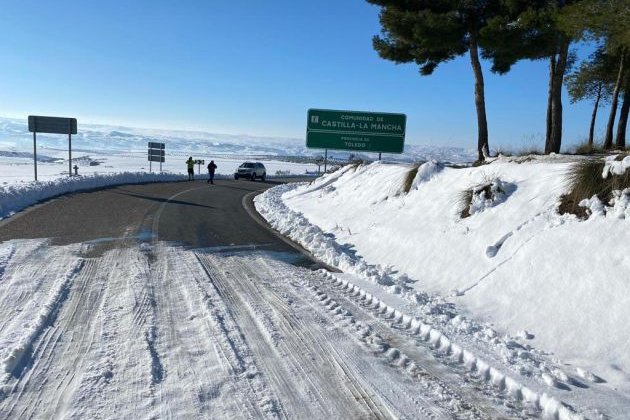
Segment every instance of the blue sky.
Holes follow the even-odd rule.
[[[237,0],[213,1],[68,1],[4,0],[0,32],[0,116],[26,118],[28,114],[73,116],[84,122],[158,128],[200,129],[215,132],[304,138],[307,108],[324,108],[407,113],[407,143],[476,147],[476,125],[472,77],[468,56],[440,66],[431,77],[420,76],[415,65],[399,65],[380,59],[371,44],[372,36],[379,33],[378,8],[360,0],[287,1]],[[521,62],[506,76],[492,76],[485,65],[487,106],[491,147],[519,148],[543,145],[547,81],[546,62]],[[586,139],[591,109],[589,102],[572,105],[565,99],[565,146]],[[603,131],[607,109],[601,110],[597,133]]]

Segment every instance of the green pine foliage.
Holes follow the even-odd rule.
[[[490,61],[492,71],[500,74],[507,73],[519,60],[547,60],[549,64],[549,78],[546,123],[547,129],[544,153],[560,152],[562,137],[562,88],[566,84],[572,102],[591,99],[594,104],[588,147],[593,148],[593,134],[595,117],[601,104],[610,102],[612,106],[604,146],[610,148],[614,115],[618,102],[622,101],[617,136],[617,147],[625,146],[625,132],[630,104],[630,0],[375,0],[365,0],[380,7],[381,34],[373,38],[373,47],[382,58],[398,63],[415,63],[423,76],[431,75],[439,65],[469,53],[475,80],[475,98],[478,120],[478,162],[482,163],[488,151],[488,134],[485,105],[484,81],[479,57]],[[571,52],[571,45],[580,41],[595,42],[600,48],[568,76],[576,57]]]
[[[487,22],[501,10],[500,0],[477,1],[473,0],[366,0],[381,7],[380,20],[382,27],[382,35],[373,37],[373,46],[382,58],[398,63],[414,63],[419,66],[420,74],[431,75],[439,64],[449,61],[459,56],[470,53],[472,69],[475,77],[475,101],[478,119],[478,159],[483,162],[489,149],[485,104],[484,81],[479,56],[479,50],[484,44],[481,33]]]
[[[612,94],[615,82],[614,75],[618,59],[607,54],[604,48],[600,48],[590,56],[589,60],[583,61],[579,67],[566,78],[566,85],[572,103],[584,100],[596,98],[600,94],[602,103],[608,101]]]

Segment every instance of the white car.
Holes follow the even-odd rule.
[[[259,177],[264,182],[266,178],[266,168],[262,163],[258,162],[245,162],[239,166],[237,170],[234,174],[234,178],[237,180],[240,178],[246,178],[252,180],[252,181]]]

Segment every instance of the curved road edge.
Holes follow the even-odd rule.
[[[254,203],[254,198],[265,191],[253,191],[242,197],[242,206],[253,220],[266,229],[279,239],[321,267],[331,272],[337,273],[341,273],[342,271],[319,260],[309,251],[300,245],[283,235],[272,227],[256,209]]]

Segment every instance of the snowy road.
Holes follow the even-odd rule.
[[[388,321],[344,297],[323,272],[292,266],[293,254],[269,252],[190,250],[160,244],[113,249],[96,258],[82,255],[90,248],[84,245],[50,246],[41,241],[10,241],[1,246],[6,259],[0,285],[0,310],[4,316],[0,329],[0,355],[4,363],[0,412],[2,418],[203,418],[215,417],[270,418],[488,418],[502,415],[478,398],[482,393],[463,383]],[[404,361],[393,347],[407,350]]]
[[[242,205],[262,184],[226,183],[224,189],[206,190],[198,184],[147,185],[112,189],[55,200],[34,209],[0,227],[14,236],[35,237],[44,229],[49,216],[61,207],[79,219],[68,220],[69,226],[87,226],[85,230],[50,234],[53,239],[9,239],[0,245],[0,418],[389,418],[472,419],[540,417],[544,411],[539,399],[528,401],[527,395],[502,391],[440,349],[440,344],[410,321],[311,262],[305,261],[305,255],[253,220]],[[98,213],[105,199],[122,195],[121,203]],[[140,206],[126,218],[120,208],[130,208]],[[95,212],[106,219],[94,220]]]

